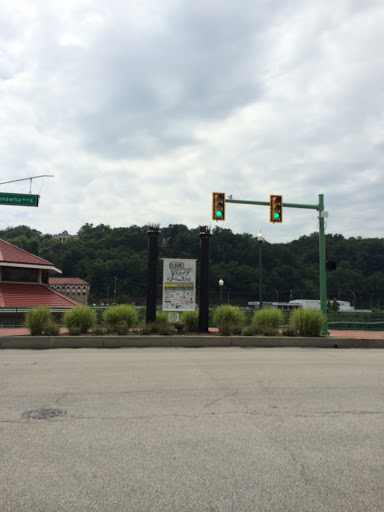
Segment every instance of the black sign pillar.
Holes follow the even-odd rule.
[[[201,226],[200,229],[200,263],[200,292],[199,315],[199,332],[208,332],[209,306],[209,269],[210,247],[210,239],[211,235],[208,226]]]
[[[146,324],[152,323],[156,321],[156,298],[157,276],[158,245],[158,240],[160,233],[159,225],[151,225],[148,230],[148,265],[147,288],[147,296],[146,319]]]

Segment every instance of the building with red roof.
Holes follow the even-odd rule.
[[[49,274],[61,274],[61,270],[57,268],[50,262],[12,245],[4,240],[0,240],[0,312],[6,309],[26,309],[38,306],[46,306],[53,309],[64,310],[83,305],[78,301],[61,293],[57,290],[49,287]]]
[[[49,277],[49,286],[65,295],[69,296],[86,305],[88,304],[88,300],[90,292],[90,285],[85,281],[79,278],[53,277]]]

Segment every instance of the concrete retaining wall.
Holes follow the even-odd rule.
[[[133,336],[59,336],[55,337],[43,336],[5,336],[0,338],[0,349],[40,349],[73,348],[108,348],[151,347],[245,347],[301,347],[324,348],[384,348],[384,339],[355,339],[332,337],[288,337],[276,336],[272,337],[252,336],[206,336],[202,335],[194,336],[187,335],[161,336],[157,335],[145,336]]]

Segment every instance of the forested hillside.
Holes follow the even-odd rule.
[[[0,231],[0,238],[50,261],[62,270],[65,277],[80,277],[91,284],[91,302],[106,301],[107,293],[111,297],[116,282],[117,286],[117,298],[119,302],[135,301],[140,304],[145,304],[148,248],[147,226],[135,226],[114,228],[104,225],[85,224],[78,233],[78,238],[62,244],[51,235],[41,233],[26,226],[20,226]],[[382,310],[384,302],[384,239],[345,238],[339,234],[326,236],[327,259],[336,261],[337,269],[327,273],[328,297],[348,300],[358,308],[378,307]],[[265,301],[285,301],[298,298],[319,299],[318,234],[314,233],[288,243],[278,244],[263,243],[263,297]],[[215,227],[212,232],[211,245],[210,289],[212,303],[219,296],[218,280],[224,279],[223,295],[226,303],[245,305],[248,301],[258,300],[258,240],[250,234],[235,234],[229,229]],[[159,244],[159,293],[160,297],[162,273],[161,258],[168,257],[199,259],[200,251],[199,228],[189,229],[183,225],[171,225],[161,229]]]

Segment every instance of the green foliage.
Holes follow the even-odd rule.
[[[223,335],[240,334],[241,332],[245,317],[244,312],[238,307],[230,306],[228,305],[224,305],[219,307],[214,310],[214,320],[218,327],[221,334]]]
[[[242,334],[245,336],[253,336],[262,334],[262,332],[259,328],[254,325],[251,324],[243,329]]]
[[[281,310],[273,308],[265,308],[255,312],[252,319],[252,324],[256,326],[262,332],[267,335],[273,335],[277,333],[283,321],[283,314]]]
[[[169,321],[168,316],[168,312],[164,311],[157,311],[156,314],[156,321],[155,323],[156,327],[154,327],[158,334],[163,335],[167,335],[174,334],[175,330],[174,328]]]
[[[171,324],[162,322],[158,323],[156,320],[156,322],[145,325],[142,329],[141,334],[146,335],[152,334],[167,335],[175,334],[175,330]]]
[[[293,327],[289,326],[288,326],[282,330],[282,334],[285,336],[289,336],[292,337],[296,336],[296,331]]]
[[[26,226],[7,228],[0,231],[0,238],[46,259],[62,270],[65,277],[79,277],[90,283],[93,302],[107,302],[107,298],[112,301],[114,283],[118,285],[116,295],[120,303],[134,300],[139,305],[145,305],[147,274],[148,239],[146,226],[112,227],[105,225],[85,224],[79,231],[77,238],[62,244],[51,235],[41,233]],[[339,234],[326,234],[327,257],[337,262],[337,270],[327,273],[327,289],[330,296],[349,301],[359,310],[382,306],[384,299],[384,238],[345,238]],[[289,300],[292,291],[292,298],[319,299],[319,275],[318,232],[287,243],[272,244],[265,241],[263,245],[263,281],[264,301]],[[210,275],[210,288],[212,303],[219,304],[219,279],[224,279],[223,296],[228,303],[245,305],[258,296],[257,239],[249,233],[234,234],[231,230],[217,226],[213,229],[210,247],[211,260]],[[199,229],[189,229],[179,223],[161,229],[159,243],[160,257],[174,257],[199,258],[200,251]]]
[[[92,334],[96,336],[102,336],[106,334],[106,330],[103,328],[99,326],[92,328]]]
[[[169,325],[170,323],[168,317],[168,312],[164,311],[156,311],[156,324],[159,325]]]
[[[90,329],[96,324],[97,316],[96,312],[93,308],[84,306],[82,307],[79,306],[65,312],[63,318],[63,324],[67,327],[69,331],[79,329],[81,333],[85,333]]]
[[[28,310],[25,317],[25,325],[29,330],[31,335],[35,336],[44,334],[43,333],[53,322],[50,308],[43,306],[38,306],[38,307]]]
[[[53,321],[51,321],[45,326],[44,331],[44,335],[47,336],[58,336],[60,333],[60,327]]]
[[[118,322],[116,325],[116,333],[119,335],[124,335],[128,334],[129,330],[127,322],[125,320]]]
[[[106,325],[110,328],[117,332],[118,327],[117,327],[120,322],[125,322],[127,326],[127,330],[131,329],[135,325],[137,325],[138,319],[138,315],[136,310],[133,305],[120,304],[122,305],[113,306],[105,310],[103,314],[103,319]]]
[[[290,326],[297,332],[302,336],[320,336],[321,330],[324,322],[324,318],[323,314],[319,311],[311,308],[307,309],[300,308],[292,312],[290,319]]]
[[[340,305],[336,298],[335,298],[331,301],[329,298],[327,301],[327,310],[330,311],[336,312],[339,311],[340,307]]]
[[[187,332],[197,332],[199,328],[199,312],[200,311],[197,310],[193,311],[186,311],[181,314],[180,319],[180,323],[184,326],[184,330]]]
[[[81,328],[77,326],[72,326],[68,328],[68,331],[69,335],[73,336],[77,336],[81,334],[82,334]]]

